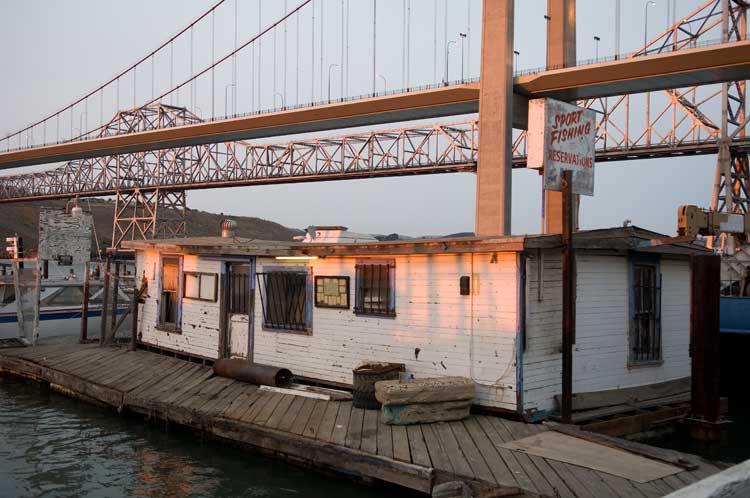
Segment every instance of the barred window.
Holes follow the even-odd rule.
[[[306,332],[310,331],[312,324],[311,303],[312,285],[308,285],[309,274],[305,272],[280,270],[257,274],[260,291],[263,314],[263,326],[269,329]]]
[[[249,314],[250,272],[250,266],[247,264],[233,263],[230,264],[227,278],[230,280],[228,288],[229,292],[228,301],[229,309],[229,313],[234,314]]]
[[[660,318],[661,298],[660,277],[657,264],[651,264],[633,263],[632,267],[631,316],[630,364],[636,364],[649,363],[661,361],[662,357],[662,347]]]
[[[367,261],[356,264],[356,296],[355,313],[368,315],[395,316],[395,289],[394,285],[395,275],[395,264],[391,262],[371,262]]]

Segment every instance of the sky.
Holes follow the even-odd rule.
[[[326,98],[329,84],[334,97],[372,92],[373,82],[379,91],[440,82],[447,66],[450,80],[460,79],[462,63],[466,78],[479,76],[482,0],[410,0],[409,57],[404,57],[404,1],[378,0],[376,22],[375,80],[373,76],[373,0],[345,0],[349,5],[349,64],[342,64],[341,0],[316,0],[287,22],[287,65],[282,64],[284,28],[264,36],[261,47],[239,54],[234,80],[228,63],[217,69],[212,93],[207,75],[198,81],[196,90],[173,96],[177,105],[192,106],[202,117],[279,106]],[[216,2],[212,0],[128,0],[3,0],[0,4],[0,41],[3,75],[0,79],[0,132],[3,136],[71,102],[146,54]],[[435,235],[473,231],[476,175],[470,173],[450,174],[192,191],[187,194],[189,208],[264,218],[297,228],[318,224],[344,225],[357,232]],[[619,226],[625,221],[667,234],[675,234],[678,206],[685,204],[710,205],[716,156],[601,163],[596,167],[595,196],[582,198],[581,229]],[[120,108],[138,104],[190,75],[188,43],[175,43],[173,63],[166,52],[156,56],[152,66],[136,74],[136,84],[123,80],[118,98],[111,92],[63,122],[61,135],[97,126]],[[259,1],[263,27],[297,4],[297,0],[230,0],[216,13],[214,55],[225,55],[234,45],[235,19],[239,44],[257,34]],[[612,56],[615,51],[615,0],[578,0],[577,59]],[[515,30],[518,70],[536,68],[545,64],[546,26],[546,0],[517,0]],[[512,233],[539,233],[541,223],[541,180],[535,170],[514,170]],[[623,0],[620,52],[632,51],[643,44],[646,1]],[[211,59],[211,39],[208,20],[195,29],[192,62],[195,69],[205,67]],[[648,36],[653,36],[667,27],[669,0],[656,0],[656,6],[648,8]],[[703,2],[696,0],[677,0],[677,17],[684,16]],[[321,19],[323,24],[323,61],[319,47]],[[462,51],[458,32],[469,33]],[[433,13],[437,6],[437,42]],[[318,30],[313,38],[312,13]],[[338,131],[317,135],[339,135]],[[264,142],[285,141],[282,137]]]

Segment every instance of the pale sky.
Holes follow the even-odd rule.
[[[0,134],[5,135],[69,103],[147,53],[209,7],[215,0],[131,0],[122,3],[111,0],[3,0],[0,4],[0,41],[3,71],[0,80]],[[475,176],[471,174],[438,175],[195,191],[188,192],[188,207],[210,211],[260,217],[298,228],[314,224],[343,224],[359,232],[419,235],[473,231]],[[581,228],[619,227],[626,218],[635,224],[669,234],[675,232],[678,205],[686,204],[709,205],[715,170],[715,155],[689,158],[659,159],[598,164],[594,197],[582,200]],[[301,11],[300,62],[296,65],[296,24],[289,24],[286,91],[281,65],[273,67],[271,40],[264,42],[262,107],[267,108],[279,103],[272,87],[284,95],[287,105],[299,100],[309,102],[312,84],[315,101],[326,96],[329,64],[340,62],[340,0],[316,0],[316,19],[325,23],[323,78],[316,52],[316,76],[310,74],[310,12]],[[443,0],[411,0],[410,85],[426,84],[441,79],[445,68]],[[377,20],[377,88],[403,88],[402,0],[379,0]],[[350,37],[349,96],[372,91],[372,0],[345,0],[350,2]],[[599,57],[614,55],[615,0],[578,0],[578,60],[595,57],[594,36],[600,36]],[[546,0],[517,0],[515,41],[520,70],[544,66]],[[470,32],[464,66],[466,77],[479,76],[481,0],[449,0],[448,40],[459,40],[458,32]],[[513,233],[538,233],[540,225],[540,179],[535,171],[515,170],[513,177]],[[238,1],[238,38],[240,43],[256,33],[258,0],[229,0],[224,11],[216,16],[217,41],[216,56],[223,55],[233,45],[233,1]],[[632,51],[643,43],[645,0],[623,0],[621,52]],[[237,112],[250,111],[251,73],[249,59],[239,61],[237,72]],[[228,70],[219,74],[214,93],[215,115],[224,114],[225,95],[233,95]],[[657,0],[657,6],[649,8],[649,37],[667,27],[667,0]],[[195,69],[208,63],[210,39],[206,32],[196,32]],[[285,2],[281,0],[261,0],[263,25],[280,16]],[[457,42],[448,54],[450,79],[460,79],[461,53]],[[76,114],[74,128],[99,126],[99,111],[91,108],[85,116]],[[137,101],[150,97],[150,74],[138,74]],[[169,83],[168,60],[156,60],[157,86]],[[677,0],[677,17],[684,16],[701,3],[697,0]],[[433,9],[437,3],[439,16],[437,68],[434,60]],[[201,92],[195,105],[199,114],[210,116],[210,97]],[[339,96],[341,70],[335,66],[332,70],[332,96]],[[178,50],[174,80],[178,81],[188,66]],[[124,81],[121,108],[132,105],[132,91]],[[281,54],[283,35],[279,29],[276,48]],[[114,114],[114,100],[105,113],[105,119]],[[287,0],[289,9],[298,2]],[[339,135],[334,131],[317,135]]]

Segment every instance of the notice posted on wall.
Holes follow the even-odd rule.
[[[561,182],[562,172],[566,170],[572,171],[572,193],[593,196],[594,192],[594,174],[596,127],[596,116],[594,112],[565,102],[546,98],[530,100],[529,105],[529,118],[527,140],[528,151],[527,168],[544,169],[544,185],[546,190],[561,190]]]

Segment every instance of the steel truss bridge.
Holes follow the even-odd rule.
[[[479,139],[478,120],[413,126],[270,144],[259,144],[240,141],[204,144],[72,160],[50,171],[0,177],[0,203],[93,196],[116,196],[113,241],[115,248],[124,240],[185,233],[185,190],[281,183],[476,171]],[[598,112],[597,161],[606,161],[711,154],[719,156],[712,208],[719,211],[746,212],[750,209],[750,171],[748,163],[750,140],[747,136],[746,79],[717,85],[681,87],[644,93],[584,99],[579,104]],[[722,0],[710,0],[628,57],[632,59],[693,49],[723,27]],[[120,112],[97,132],[96,139],[200,124],[201,120],[187,109],[158,103]],[[726,41],[744,41],[747,37],[747,1],[724,0],[730,7],[726,21]],[[514,142],[514,167],[525,166],[526,147],[525,132],[517,131]]]

